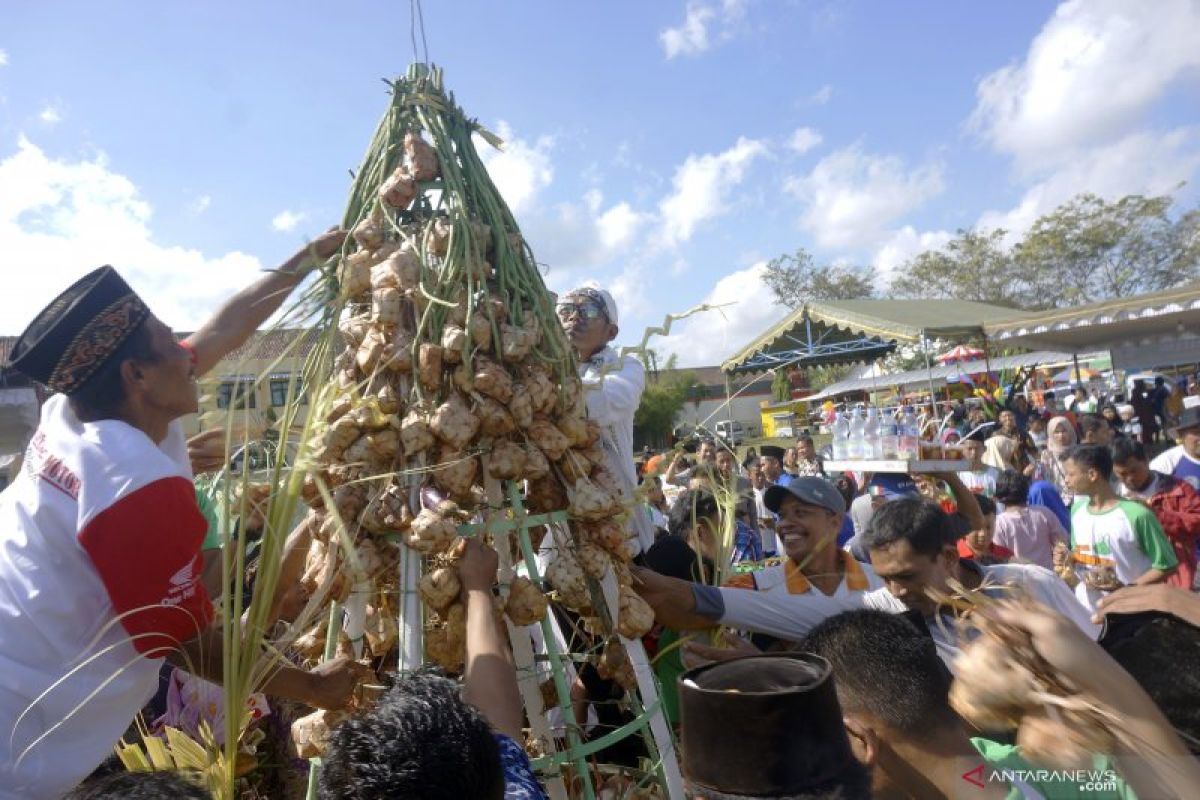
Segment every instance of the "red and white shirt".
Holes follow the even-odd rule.
[[[200,546],[207,526],[196,502],[181,424],[172,422],[167,438],[157,445],[144,432],[116,419],[82,424],[75,416],[65,395],[55,395],[47,401],[18,479],[0,495],[0,733],[0,798],[57,798],[74,786],[105,758],[130,722],[155,692],[161,659],[179,644],[195,637],[212,622],[212,606],[201,582]]]

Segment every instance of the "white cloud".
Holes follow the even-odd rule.
[[[886,237],[890,223],[944,190],[942,165],[930,163],[910,169],[899,157],[864,153],[857,144],[836,151],[819,161],[809,175],[789,178],[784,188],[800,199],[805,207],[800,220],[801,227],[810,232],[821,247],[859,249],[877,244]]]
[[[652,341],[652,345],[665,360],[666,354],[676,353],[680,366],[705,366],[719,363],[787,314],[789,309],[777,303],[763,280],[766,262],[761,261],[748,268],[737,271],[720,278],[702,302],[723,307],[716,310],[705,311],[673,325],[670,336]]]
[[[207,194],[197,196],[188,207],[188,212],[193,215],[197,216],[208,210],[212,202],[212,197]]]
[[[981,215],[978,225],[985,228],[1002,228],[1010,232],[1010,240],[1016,240],[1039,217],[1078,194],[1087,192],[1111,199],[1134,193],[1157,195],[1171,193],[1182,183],[1190,181],[1200,168],[1200,125],[1159,133],[1148,131],[1131,134],[1115,142],[1079,151],[1071,162],[1061,167],[1027,189],[1016,206],[1006,211],[988,211]]]
[[[729,40],[735,35],[737,23],[745,16],[746,0],[724,0],[719,5],[699,2],[689,2],[686,7],[684,22],[678,26],[666,28],[659,33],[659,39],[668,60],[681,55],[694,56],[709,50],[716,42]],[[710,32],[710,27],[720,27],[713,36]]]
[[[48,158],[42,150],[23,137],[15,150],[0,158],[0,216],[0,248],[8,264],[20,266],[6,270],[6,291],[0,298],[0,332],[18,334],[30,320],[32,313],[85,273],[105,263],[114,265],[163,320],[179,329],[194,328],[207,317],[219,302],[257,277],[263,265],[254,257],[237,251],[216,256],[155,241],[150,225],[152,210],[129,179],[111,169],[103,154],[90,160],[57,160]]]
[[[717,154],[690,155],[675,172],[672,192],[660,202],[659,209],[662,219],[662,242],[674,246],[691,238],[698,224],[728,211],[736,198],[730,191],[742,181],[750,165],[758,158],[767,154],[767,146],[761,141],[740,137],[732,148]]]
[[[538,192],[551,184],[554,174],[550,155],[554,145],[554,138],[546,135],[540,136],[532,144],[517,137],[509,124],[500,120],[494,131],[505,142],[503,151],[497,151],[479,137],[475,137],[475,144],[481,158],[493,182],[514,214],[518,216],[534,206]]]
[[[302,212],[297,212],[285,209],[274,216],[271,221],[271,225],[274,230],[281,232],[290,232],[296,229],[299,224],[305,220],[307,215]]]
[[[824,84],[815,92],[807,98],[807,103],[811,105],[827,105],[832,98],[834,90],[832,84]]]
[[[630,245],[649,219],[649,215],[633,210],[627,202],[621,202],[602,213],[596,222],[601,244],[609,251],[617,251]]]
[[[823,143],[823,136],[817,131],[808,127],[800,127],[793,133],[788,142],[788,147],[799,154],[804,154]]]
[[[1016,155],[1021,166],[1035,166],[1072,160],[1076,148],[1106,141],[1130,131],[1144,113],[1179,79],[1200,77],[1200,4],[1192,0],[1160,0],[1149,6],[1127,0],[1070,0],[1060,5],[1033,41],[1023,63],[1006,66],[984,77],[977,87],[978,103],[969,122],[998,150]]]
[[[910,225],[906,225],[892,232],[874,254],[871,261],[876,271],[877,284],[882,285],[888,281],[892,273],[912,258],[924,251],[941,248],[953,238],[954,234],[944,230],[920,232]]]
[[[6,50],[0,49],[0,67],[5,66],[9,63],[9,58]]]
[[[47,126],[53,126],[60,122],[62,118],[60,111],[53,105],[47,104],[38,115],[38,119]]]

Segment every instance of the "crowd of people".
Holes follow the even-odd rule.
[[[932,757],[961,758],[973,750],[988,764],[1021,757],[1011,743],[970,736],[944,700],[962,644],[958,619],[944,600],[958,592],[977,592],[1001,599],[1015,592],[1036,602],[1037,624],[1060,631],[1115,679],[1136,681],[1197,752],[1199,684],[1190,674],[1200,653],[1200,631],[1187,616],[1200,608],[1195,586],[1200,517],[1200,404],[1157,405],[1133,428],[1126,407],[1098,404],[1082,389],[1065,412],[1050,395],[1038,409],[1016,394],[988,420],[980,408],[952,407],[941,429],[941,442],[960,451],[969,468],[957,473],[916,475],[831,473],[807,434],[791,448],[761,447],[739,460],[718,441],[701,442],[692,461],[680,450],[661,477],[674,491],[658,490],[664,458],[643,452],[640,467],[655,490],[647,500],[669,525],[659,532],[659,547],[682,538],[704,564],[722,554],[737,567],[723,582],[643,568],[636,577],[669,641],[684,631],[723,629],[719,646],[690,642],[681,648],[684,667],[781,651],[814,652],[829,659],[856,756],[860,749],[851,709],[871,708],[871,719],[900,742],[915,735],[910,759],[875,761],[872,780],[876,797],[955,797],[961,771]],[[736,537],[759,541],[765,557],[777,545],[776,559],[750,560],[738,546],[727,555],[714,544],[723,516],[710,498],[735,482],[748,481],[755,514],[737,512]],[[1182,658],[1189,677],[1168,676],[1149,667]],[[1145,776],[1125,775],[1143,788],[1090,796],[1148,796]],[[924,709],[902,720],[908,691]],[[1050,785],[1040,797],[1078,796]]]
[[[1061,406],[1046,396],[1038,408],[1015,392],[994,415],[963,405],[928,420],[967,463],[962,472],[902,474],[833,473],[811,435],[738,453],[718,440],[634,457],[631,425],[645,379],[640,365],[609,346],[620,330],[614,299],[599,287],[581,287],[558,300],[558,316],[578,355],[589,411],[626,498],[632,586],[655,613],[655,628],[645,637],[664,714],[677,735],[688,795],[699,798],[918,798],[959,796],[976,763],[1000,776],[974,782],[989,797],[1190,797],[1200,788],[1200,670],[1200,600],[1194,591],[1200,521],[1200,411],[1165,386],[1135,386],[1129,407],[1099,403],[1082,389]],[[190,478],[206,467],[183,439],[179,418],[196,410],[196,379],[244,341],[299,281],[305,264],[335,252],[345,234],[334,230],[225,304],[210,323],[181,343],[110,267],[91,273],[40,313],[13,349],[12,365],[51,390],[20,478],[0,496],[0,718],[8,735],[0,770],[0,798],[181,798],[205,796],[186,776],[95,769],[174,664],[216,684],[223,680],[226,633],[210,598],[226,589],[211,577],[210,520]],[[313,790],[325,798],[545,798],[524,745],[527,716],[508,639],[494,612],[498,554],[479,540],[468,541],[457,564],[467,640],[461,680],[430,671],[378,675],[348,657],[330,659],[312,672],[282,665],[260,687],[267,696],[334,711],[350,706],[366,679],[386,683],[378,702],[334,727]],[[959,614],[965,602],[1008,631],[1063,691],[1111,723],[1112,751],[1086,752],[1092,770],[1112,777],[1099,788],[1081,788],[1070,773],[1036,771],[1010,729],[972,728],[951,701],[951,687],[978,630]],[[628,710],[592,722],[588,712],[622,705],[625,690],[588,657],[572,673],[573,736],[593,742],[634,721]],[[649,755],[634,736],[598,751],[633,768]],[[285,557],[271,618],[285,618],[294,565]]]

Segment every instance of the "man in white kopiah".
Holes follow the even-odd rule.
[[[601,427],[601,443],[608,457],[608,468],[618,480],[627,502],[631,502],[637,482],[633,451],[633,421],[645,383],[644,367],[634,356],[620,356],[610,344],[619,333],[617,307],[610,293],[596,286],[583,286],[568,293],[557,302],[558,316],[578,355],[580,376],[583,383],[588,413]],[[644,509],[633,503],[631,530],[635,552],[645,551],[654,543],[654,530]]]

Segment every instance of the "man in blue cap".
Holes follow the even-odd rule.
[[[868,564],[861,563],[837,546],[837,536],[845,514],[845,502],[837,488],[825,478],[808,476],[795,478],[786,486],[771,486],[764,493],[766,508],[777,517],[780,548],[786,557],[782,563],[734,576],[724,585],[736,595],[754,595],[763,597],[766,605],[743,619],[735,613],[721,622],[735,627],[758,631],[771,626],[770,616],[794,617],[798,610],[788,601],[800,597],[812,599],[811,614],[800,610],[798,624],[802,627],[814,625],[830,614],[842,610],[861,607],[863,593],[883,587]],[[690,584],[640,569],[636,574],[651,598],[658,591],[684,590],[690,599]],[[685,615],[684,628],[710,627],[717,620],[702,615]]]

